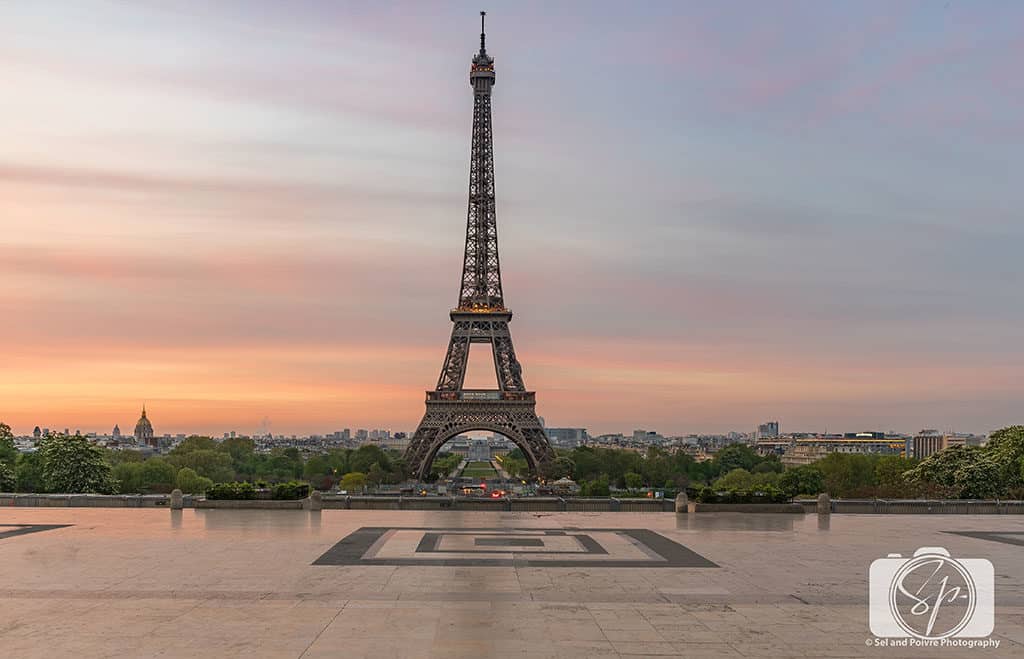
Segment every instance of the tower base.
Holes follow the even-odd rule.
[[[553,460],[554,454],[542,425],[535,411],[535,397],[533,392],[465,391],[457,392],[427,392],[426,411],[405,454],[407,465],[418,480],[426,480],[430,473],[430,467],[439,449],[452,438],[462,433],[483,430],[494,432],[506,437],[522,450],[531,469],[536,471],[538,466]]]

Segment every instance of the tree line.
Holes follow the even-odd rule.
[[[53,434],[39,441],[36,453],[19,453],[15,448],[9,426],[0,422],[0,492],[132,494],[168,493],[177,487],[186,493],[202,493],[218,483],[245,482],[270,484],[304,480],[317,489],[328,490],[336,485],[353,490],[368,486],[403,482],[408,476],[404,461],[398,454],[370,445],[352,449],[335,449],[305,459],[297,448],[276,448],[267,453],[256,452],[254,440],[247,438],[231,438],[220,441],[200,436],[189,437],[165,455],[146,458],[140,451],[103,449],[80,436]]]
[[[779,490],[789,496],[827,494],[839,498],[1024,498],[1024,425],[994,431],[984,447],[953,446],[919,461],[897,456],[833,453],[809,465],[785,468],[776,455],[762,456],[743,443],[724,447],[709,460],[698,461],[684,452],[652,447],[643,452],[584,446],[556,452],[555,460],[543,466],[539,478],[552,481],[567,475],[580,484],[582,495],[607,496],[612,490],[637,492],[652,488],[673,490],[710,488],[721,491]],[[323,491],[338,486],[347,490],[406,481],[411,475],[400,454],[369,445],[353,449],[335,449],[305,458],[297,448],[278,448],[266,453],[256,453],[254,441],[245,437],[219,440],[196,436],[188,438],[165,455],[145,458],[138,451],[102,449],[80,436],[53,435],[40,441],[36,453],[18,453],[9,426],[0,422],[0,491],[80,493],[166,493],[177,487],[188,493],[203,493],[216,483],[244,482],[273,484],[302,480]],[[502,458],[502,465],[510,474],[529,477],[525,456],[517,449]],[[432,477],[443,477],[462,460],[458,455],[442,455],[433,463]]]
[[[541,476],[549,481],[568,476],[579,484],[583,495],[604,495],[613,490],[637,491],[654,488],[672,490],[711,488],[718,490],[755,490],[759,488],[778,488],[789,496],[812,495],[825,492],[836,498],[1001,498],[1024,499],[1024,426],[1017,425],[993,432],[984,447],[953,446],[921,460],[892,455],[834,453],[808,465],[785,468],[775,455],[761,456],[746,444],[734,444],[717,451],[710,460],[698,461],[684,452],[651,447],[645,452],[586,446],[556,451],[556,458],[542,469]],[[503,458],[503,466],[511,473],[522,476],[528,473],[527,463],[521,451],[517,449]]]

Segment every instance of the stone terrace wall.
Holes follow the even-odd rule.
[[[46,494],[24,493],[0,493],[0,507],[102,507],[139,508],[170,507],[170,495],[161,494],[157,495],[107,495],[85,494]],[[190,507],[194,505],[192,495],[185,495],[185,505]]]
[[[422,510],[475,510],[541,512],[674,512],[674,501],[662,499],[645,499],[532,497],[514,498],[360,496],[351,496],[323,494],[323,509]],[[1024,501],[948,500],[841,500],[831,500],[831,513],[844,514],[1024,514]],[[120,495],[0,493],[0,507],[75,507],[170,508],[170,495]],[[207,501],[202,497],[184,494],[183,507],[220,508],[301,509],[303,501],[246,500],[242,501]],[[784,506],[802,506],[806,513],[816,512],[817,500],[800,499]],[[743,505],[743,512],[769,512],[765,504]],[[716,506],[707,510],[726,511]]]

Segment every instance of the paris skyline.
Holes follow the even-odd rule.
[[[518,352],[548,424],[722,433],[781,416],[789,428],[900,429],[936,427],[982,432],[1014,422],[1022,400],[1019,290],[1021,229],[1014,216],[1024,195],[1009,179],[1020,163],[1022,88],[1012,69],[1022,52],[1021,9],[1006,2],[964,6],[865,4],[846,8],[786,5],[742,19],[710,7],[652,4],[641,12],[611,5],[491,6],[488,48],[501,72],[494,94],[497,199],[506,301],[515,312]],[[70,3],[6,7],[2,70],[19,93],[0,107],[5,150],[0,160],[1,341],[0,418],[22,434],[44,419],[51,427],[107,428],[147,402],[168,432],[254,427],[265,417],[287,432],[321,432],[334,426],[413,428],[438,371],[461,268],[471,101],[464,76],[475,45],[476,4],[391,5],[359,10],[326,3],[275,5],[173,3],[162,8]]]

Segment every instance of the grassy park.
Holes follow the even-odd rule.
[[[468,463],[461,476],[477,479],[486,479],[497,478],[498,474],[494,469],[489,462],[478,461]]]

